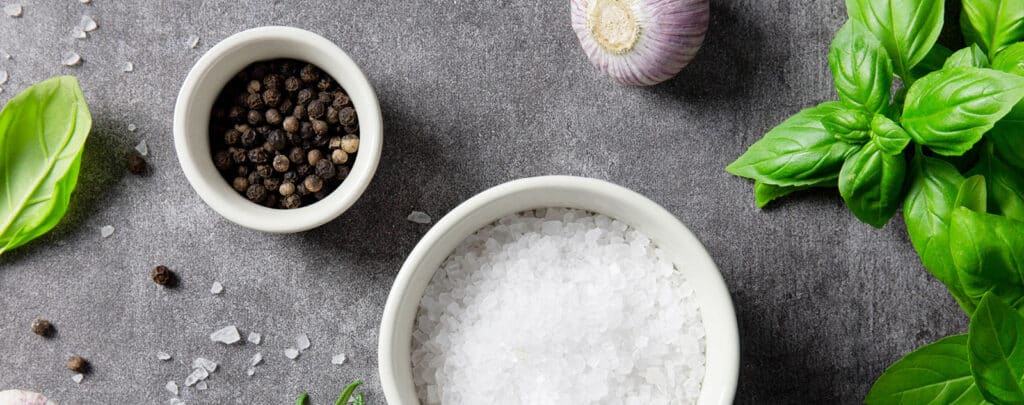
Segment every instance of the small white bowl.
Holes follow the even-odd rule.
[[[303,231],[322,225],[343,213],[360,197],[370,182],[379,163],[383,139],[381,113],[375,92],[364,74],[348,55],[333,43],[319,35],[297,28],[272,26],[251,29],[233,35],[217,44],[198,60],[184,81],[176,102],[173,128],[176,151],[183,171],[193,188],[207,204],[226,219],[248,228],[272,233],[289,233]],[[319,202],[296,209],[273,209],[252,203],[235,191],[216,169],[211,156],[208,127],[213,104],[224,85],[242,69],[253,62],[280,58],[298,59],[317,66],[334,78],[348,94],[358,115],[360,143],[359,151],[349,175],[335,191]]]
[[[537,208],[556,207],[576,208],[604,214],[622,221],[650,237],[685,274],[696,295],[706,333],[706,369],[698,404],[731,404],[734,398],[739,370],[739,341],[736,319],[730,295],[716,266],[701,244],[688,229],[666,210],[638,193],[604,181],[579,177],[549,176],[516,180],[489,189],[459,205],[434,225],[412,251],[398,274],[386,303],[380,328],[378,354],[380,378],[389,405],[419,404],[412,377],[411,357],[411,336],[419,303],[432,276],[449,254],[467,237],[482,227],[510,214]]]

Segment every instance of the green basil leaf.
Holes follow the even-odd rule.
[[[75,77],[66,76],[51,79],[32,86],[10,100],[0,114],[0,178],[5,182],[0,188],[0,254],[22,245],[52,229],[60,220],[67,210],[71,194],[77,182],[83,146],[91,128],[91,117]]]
[[[839,190],[849,209],[862,221],[878,228],[884,226],[892,216],[899,205],[901,192],[906,172],[906,162],[902,154],[890,155],[881,151],[875,143],[871,142],[849,157],[841,168],[839,180]]]
[[[296,405],[308,405],[309,401],[309,397],[308,393],[303,393],[298,397],[296,401]]]
[[[1015,307],[1020,307],[1024,302],[1024,230],[1024,223],[1001,216],[977,212],[964,206],[953,209],[950,230],[950,247],[954,263],[966,297],[974,302],[979,302],[986,293],[993,293]]]
[[[337,400],[335,405],[346,405],[356,389],[363,383],[360,381],[355,381],[345,387],[345,388]]]
[[[973,312],[974,304],[964,293],[950,250],[950,231],[951,215],[960,186],[964,179],[958,170],[951,164],[942,160],[926,156],[919,149],[910,163],[910,182],[903,206],[905,222],[910,239],[924,266],[940,281],[948,288],[951,294],[968,314]]]
[[[1024,171],[1024,132],[1019,128],[1024,128],[1024,122],[1017,124],[1008,123],[1006,117],[987,134],[988,139],[993,145],[993,149],[995,153],[1002,161],[1018,170]]]
[[[829,133],[822,124],[822,120],[831,113],[844,108],[840,102],[827,102],[814,107],[806,109],[791,117],[767,133],[763,138],[756,142],[741,156],[726,168],[729,173],[774,185],[789,186],[797,186],[810,185],[837,178],[841,166],[845,158],[857,150],[856,146],[840,141]]]
[[[823,118],[822,123],[828,132],[842,141],[852,144],[862,144],[866,142],[870,139],[870,129],[871,114],[862,110],[857,110],[845,108],[833,112]]]
[[[828,58],[829,64],[840,99],[850,105],[871,113],[882,111],[889,104],[893,75],[892,63],[886,51],[870,32],[855,20],[848,20],[846,24],[837,32],[831,44]]]
[[[965,207],[972,210],[980,212],[986,212],[987,206],[987,193],[986,180],[984,176],[978,175],[974,175],[964,180],[959,189],[954,207]]]
[[[953,53],[953,51],[940,44],[936,43],[929,52],[911,71],[911,76],[917,78],[922,77],[931,72],[942,69],[945,62]]]
[[[911,140],[910,135],[901,127],[896,123],[884,115],[876,114],[871,121],[871,138],[882,151],[891,155],[900,154],[909,144]]]
[[[988,57],[982,49],[976,44],[973,44],[954,53],[948,58],[944,64],[944,68],[957,67],[968,67],[985,68],[989,67],[989,61]]]
[[[961,155],[967,151],[1024,96],[1024,78],[989,69],[969,68],[961,67],[945,69],[932,73],[915,82],[908,92],[901,123],[915,141],[942,155]]]
[[[969,42],[979,44],[988,54],[992,58],[1001,50],[1007,46],[1024,38],[1024,2],[1017,0],[963,0],[963,9],[960,20],[961,26],[965,39]]]
[[[1000,404],[1024,404],[1024,317],[997,297],[987,293],[972,316],[969,328],[967,346],[969,360],[974,378],[982,395],[988,400]]]
[[[755,200],[758,208],[763,208],[769,203],[774,200],[798,191],[804,190],[817,187],[836,187],[837,182],[835,179],[816,184],[803,186],[780,186],[764,183],[756,180],[754,184]]]
[[[1024,171],[1020,171],[1007,164],[995,151],[993,142],[987,142],[978,164],[972,172],[984,176],[988,184],[989,212],[1018,220],[1024,221]],[[982,209],[972,208],[976,211],[984,211],[984,205]]]
[[[945,3],[941,0],[845,0],[850,18],[857,20],[873,33],[890,55],[896,73],[907,80],[911,69],[926,57],[936,43],[942,27]]]
[[[1008,73],[1024,76],[1024,42],[1019,42],[1007,47],[998,53],[993,60],[992,64],[992,68],[998,70]]]
[[[972,376],[967,347],[969,337],[965,334],[947,337],[918,348],[887,368],[874,384],[865,399],[867,405],[879,405],[902,404],[910,405],[925,404],[978,404],[986,403]]]

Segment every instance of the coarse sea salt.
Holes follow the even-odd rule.
[[[134,65],[133,63],[129,61],[130,62],[124,62],[122,66],[122,71],[128,73],[128,72],[132,72],[134,69]]]
[[[113,226],[107,225],[106,226],[102,226],[100,229],[102,239],[103,238],[107,238],[111,236],[114,232],[115,228]]]
[[[230,325],[214,332],[209,336],[212,341],[228,344],[232,344],[236,343],[241,340],[241,337],[238,330],[234,325]]]
[[[222,284],[218,281],[214,281],[211,286],[210,291],[211,294],[217,295],[222,293],[224,289]]]
[[[188,38],[188,44],[191,49],[195,49],[198,45],[200,41],[200,37],[197,35],[191,34]]]
[[[23,12],[23,5],[16,3],[12,4],[4,5],[3,10],[6,15],[13,18],[17,18],[22,16]]]
[[[261,343],[262,337],[260,333],[254,332],[250,332],[247,337],[247,341],[256,345],[258,345]]]
[[[0,70],[0,85],[6,84],[8,80],[9,76],[7,71],[5,70]]]
[[[82,31],[87,32],[95,31],[98,27],[98,25],[92,17],[88,15],[83,15],[80,20],[80,22],[78,26]]]
[[[346,362],[347,358],[346,354],[342,353],[340,354],[334,355],[331,360],[331,363],[335,365],[342,365]]]
[[[193,360],[192,364],[192,368],[201,368],[205,369],[209,373],[215,372],[218,366],[218,363],[208,359],[202,357],[198,357]]]
[[[645,235],[614,219],[577,210],[549,208],[508,216],[477,231],[460,244],[436,272],[421,299],[413,334],[413,378],[421,401],[427,404],[513,404],[536,403],[579,404],[658,404],[695,403],[698,397],[705,368],[705,332],[693,292],[685,278],[685,262],[678,270]]]
[[[207,390],[208,388],[208,383],[205,381],[199,381],[195,386],[196,390],[201,391]]]
[[[80,373],[79,373],[72,375],[72,380],[76,383],[80,384],[83,381],[84,375]]]
[[[71,67],[79,65],[82,61],[81,56],[77,53],[72,51],[68,51],[62,54],[62,64],[65,66]]]
[[[143,139],[140,143],[135,146],[135,150],[142,156],[148,156],[149,149],[146,141],[144,140]]]
[[[285,356],[290,359],[294,360],[298,357],[300,352],[294,348],[289,348],[284,351]]]
[[[172,357],[171,355],[167,353],[162,351],[158,351],[156,356],[159,360],[164,361],[170,360]]]
[[[203,368],[195,368],[186,378],[184,382],[185,386],[191,386],[195,384],[200,381],[204,380],[210,376],[207,370]]]
[[[430,216],[424,212],[418,211],[412,211],[406,218],[408,221],[420,224],[430,224],[432,220]]]
[[[172,381],[168,381],[165,386],[165,389],[173,395],[177,396],[179,393],[179,388],[176,382]]]
[[[310,347],[311,343],[307,335],[303,333],[296,337],[296,348],[300,351],[304,351]]]
[[[250,366],[255,366],[260,364],[263,360],[263,358],[262,353],[257,352],[251,359],[250,362]]]

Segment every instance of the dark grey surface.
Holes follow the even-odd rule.
[[[834,97],[825,57],[829,40],[846,16],[841,1],[789,0],[712,1],[712,22],[704,50],[679,78],[649,89],[614,85],[591,68],[570,28],[567,1],[427,1],[140,1],[2,0],[26,4],[22,19],[0,16],[0,48],[14,56],[0,65],[11,74],[0,102],[34,82],[62,73],[79,76],[96,123],[85,152],[80,183],[68,216],[51,234],[0,258],[0,387],[41,390],[66,403],[158,403],[170,398],[163,386],[169,380],[183,381],[192,357],[203,355],[222,363],[205,392],[186,391],[182,397],[192,403],[287,403],[307,389],[318,404],[329,403],[348,380],[365,379],[371,403],[383,403],[376,368],[376,329],[389,287],[404,258],[427,228],[403,220],[411,210],[424,210],[436,218],[483,189],[519,177],[568,173],[610,180],[643,193],[675,213],[704,242],[729,284],[738,311],[743,353],[737,403],[859,402],[885,367],[916,346],[965,329],[966,319],[941,285],[922,268],[898,218],[880,231],[858,222],[831,191],[788,197],[766,211],[755,210],[750,182],[730,176],[722,169],[765,131],[802,107]],[[384,113],[386,142],[379,173],[362,199],[339,220],[304,234],[275,236],[239,228],[214,214],[189,187],[176,161],[170,130],[177,88],[196,59],[213,44],[237,31],[267,24],[292,25],[320,33],[348,51],[375,84]],[[229,323],[265,335],[262,346],[223,347],[208,341],[207,334]],[[153,175],[142,178],[127,174],[122,155],[142,138],[151,146]],[[182,288],[166,292],[148,280],[149,268],[162,262],[183,275]],[[87,357],[95,368],[80,386],[72,382],[62,360],[73,352]],[[28,325],[36,315],[52,319],[60,334],[47,341],[30,334]],[[282,354],[298,332],[308,333],[314,345],[295,363]],[[69,38],[82,13],[93,15],[101,27],[86,41]],[[258,350],[267,358],[253,379],[244,376],[245,363]],[[81,67],[62,68],[60,54],[75,49],[86,60]],[[343,350],[352,360],[342,367],[330,365],[329,356]],[[222,297],[206,292],[214,279],[225,283]],[[156,361],[157,349],[173,353],[174,362]],[[100,226],[116,226],[113,237],[100,239]],[[190,33],[202,36],[198,50],[186,45]],[[125,60],[136,64],[132,74],[119,71]]]

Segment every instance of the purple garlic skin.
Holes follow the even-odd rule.
[[[56,402],[51,401],[41,394],[33,392],[20,390],[5,390],[0,392],[0,404],[5,405],[56,405]]]
[[[653,85],[674,77],[692,60],[703,43],[709,20],[709,5],[707,0],[571,0],[572,25],[586,54],[596,68],[620,83],[628,85]]]

